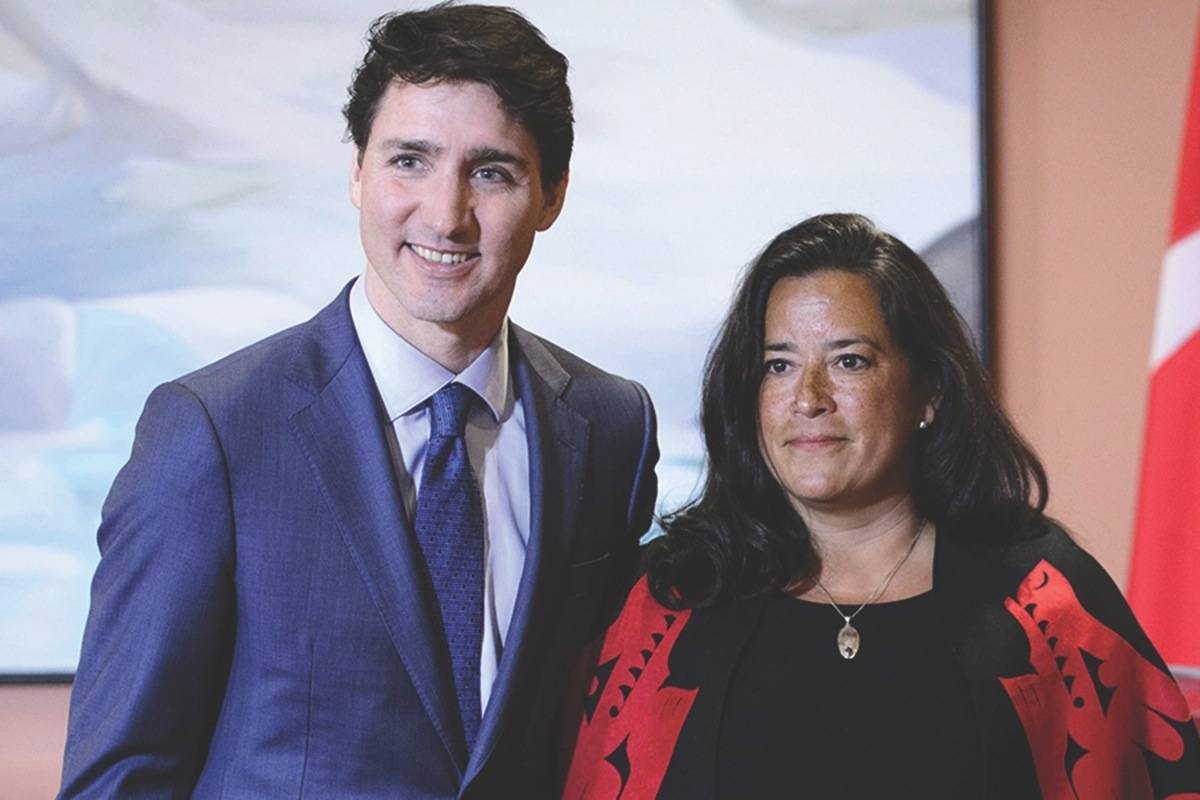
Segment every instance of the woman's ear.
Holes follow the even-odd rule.
[[[923,393],[926,399],[921,409],[921,416],[917,426],[922,430],[926,430],[935,423],[942,398],[942,393],[940,387],[935,385],[933,381],[927,380],[923,389]]]

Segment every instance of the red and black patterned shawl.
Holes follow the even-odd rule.
[[[973,547],[951,531],[940,531],[934,559],[934,595],[969,690],[983,764],[977,796],[983,798],[1200,798],[1200,740],[1182,695],[1119,592],[1104,570],[1060,529],[1051,525],[1046,531],[1003,545]],[[762,617],[764,600],[753,598],[698,611],[674,611],[657,604],[640,578],[581,675],[583,701],[574,718],[575,747],[562,796],[571,800],[656,797],[698,800],[715,796],[718,734],[725,700],[739,659]]]

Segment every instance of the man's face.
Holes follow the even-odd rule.
[[[567,178],[551,192],[543,191],[537,146],[526,129],[507,115],[493,89],[482,84],[444,82],[418,85],[394,82],[380,99],[367,144],[352,168],[350,197],[360,212],[360,233],[368,263],[365,288],[374,308],[394,330],[418,347],[446,336],[465,343],[486,342],[497,330],[506,314],[518,274],[530,253],[535,233],[550,228],[561,208]]]

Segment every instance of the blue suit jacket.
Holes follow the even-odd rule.
[[[345,291],[316,317],[152,392],[139,422],[131,458],[119,474],[105,504],[98,537],[102,558],[92,586],[92,603],[71,702],[62,795],[69,797],[538,797],[552,791],[561,696],[570,665],[618,592],[653,510],[657,452],[653,408],[639,385],[610,375],[511,325],[514,383],[525,406],[530,457],[531,529],[525,566],[497,678],[473,753],[465,751],[448,659],[435,641],[436,604],[425,587],[420,552],[403,512],[384,432],[389,425],[354,330]]]

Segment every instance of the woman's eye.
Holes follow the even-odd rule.
[[[835,362],[840,368],[853,370],[861,369],[869,365],[870,362],[865,358],[859,355],[850,353],[840,355],[836,358]]]
[[[764,363],[764,372],[772,374],[779,374],[785,372],[788,366],[787,362],[781,359],[771,359]]]

